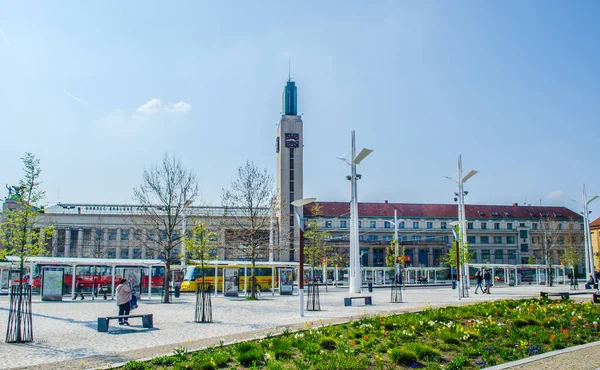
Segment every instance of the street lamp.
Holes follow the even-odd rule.
[[[187,213],[186,209],[190,207],[193,201],[191,200],[186,200],[184,203],[182,211],[183,218],[182,237],[182,241],[181,246],[182,244],[181,255],[181,260],[180,264],[185,271],[186,265],[186,246],[185,248],[186,233]]]
[[[456,266],[456,281],[457,295],[459,300],[461,299],[461,295],[460,272],[460,258],[459,240],[460,236],[456,226],[460,227],[466,222],[463,220],[453,221],[449,223],[452,228],[452,230],[455,242]]]
[[[304,283],[303,279],[304,271],[304,221],[298,212],[298,208],[316,201],[316,198],[306,198],[290,202],[294,207],[295,214],[298,222],[299,228],[299,309],[300,317],[304,317],[304,298],[303,293]]]
[[[463,221],[460,226],[460,230],[462,234],[462,241],[465,245],[467,242],[467,235],[465,223],[466,221],[466,213],[465,209],[464,196],[468,193],[463,190],[463,184],[479,172],[475,170],[471,170],[466,176],[462,177],[462,161],[460,153],[458,156],[458,181],[448,176],[443,176],[446,178],[454,182],[458,185],[458,192],[457,196],[458,200],[458,220]],[[467,288],[469,285],[469,274],[468,265],[469,264],[465,263],[465,272],[466,276]]]
[[[589,214],[591,213],[588,209],[588,205],[595,200],[599,198],[597,194],[588,200],[586,194],[585,183],[582,187],[582,202],[572,199],[570,200],[581,205],[582,207],[582,212],[584,219],[584,252],[586,268],[586,274],[593,277],[594,282],[597,282],[595,274],[595,269],[593,256],[593,252],[590,239],[589,218]]]
[[[361,292],[361,276],[359,258],[360,253],[358,231],[358,213],[357,190],[357,181],[361,176],[356,174],[356,165],[361,163],[373,150],[363,148],[356,156],[355,139],[355,131],[353,130],[351,134],[351,159],[337,157],[341,160],[351,166],[351,175],[349,180],[351,181],[351,196],[350,211],[351,215],[350,232],[350,259],[349,293],[353,294]]]

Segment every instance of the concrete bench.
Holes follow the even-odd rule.
[[[109,322],[112,319],[121,319],[138,318],[142,318],[142,324],[144,328],[153,328],[153,314],[140,314],[138,315],[123,315],[119,316],[99,317],[98,320],[98,324],[97,328],[98,332],[108,332]]]
[[[352,306],[352,300],[357,299],[364,299],[365,306],[366,305],[372,305],[372,297],[370,296],[355,296],[353,297],[345,297],[344,300],[344,306]]]

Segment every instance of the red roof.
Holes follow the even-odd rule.
[[[600,218],[597,219],[592,222],[591,221],[590,228],[593,229],[600,228]]]
[[[551,216],[561,219],[567,219],[572,218],[576,220],[581,220],[582,216],[565,207],[505,205],[466,205],[466,212],[467,218],[472,219],[480,218],[485,219],[492,219],[496,218],[501,219],[524,219],[539,218],[543,216]],[[457,218],[457,204],[420,204],[398,203],[358,203],[358,212],[360,217],[393,217],[395,208],[399,217],[455,218]],[[318,202],[322,207],[322,215],[332,217],[349,217],[349,202]],[[304,205],[304,215],[311,216],[311,204]]]

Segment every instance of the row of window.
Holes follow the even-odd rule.
[[[358,221],[360,228],[366,227],[371,228],[377,228],[377,221],[373,220],[374,221],[368,221],[368,224],[363,224],[363,221]],[[394,229],[394,223],[390,221],[384,221],[383,227],[387,229]],[[502,226],[500,222],[489,223],[494,230],[501,230]],[[421,229],[421,221],[412,221],[412,229]],[[428,220],[425,224],[425,229],[434,229],[434,222]],[[324,222],[324,228],[333,228],[333,221],[328,220]],[[439,223],[439,229],[447,229],[449,224],[445,221]],[[479,225],[482,230],[488,230],[488,222],[480,222]],[[340,220],[340,228],[347,228],[349,223],[345,220]],[[406,229],[406,221],[401,221],[397,224],[399,229]],[[535,222],[531,222],[531,230],[539,230],[539,225]],[[563,224],[557,223],[552,227],[557,230],[563,230]],[[513,230],[514,223],[510,222],[506,224],[506,230]],[[467,222],[467,228],[471,230],[475,228],[474,222]],[[527,227],[525,223],[519,223],[519,227]],[[583,231],[583,223],[579,226]]]
[[[515,237],[513,236],[509,236],[505,237],[501,236],[495,236],[491,239],[493,242],[493,244],[503,244],[504,240],[506,240],[506,244],[515,244]],[[482,244],[489,244],[490,242],[490,237],[488,236],[483,236],[479,237],[479,243]],[[477,237],[475,236],[467,236],[467,240],[469,244],[476,244],[477,242]]]

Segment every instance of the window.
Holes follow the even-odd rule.
[[[97,229],[96,232],[96,240],[102,240],[104,235],[104,231],[100,229]]]
[[[403,221],[399,223],[399,229],[404,229],[405,227],[405,222]]]
[[[117,235],[117,231],[114,229],[110,229],[109,232],[108,239],[110,240],[114,240],[112,241],[116,240]]]
[[[441,222],[441,229],[447,229],[447,222]]]
[[[362,221],[358,221],[358,227],[361,228],[362,228]]]
[[[378,236],[376,235],[369,235],[368,237],[368,241],[376,241],[378,240]]]
[[[563,224],[559,223],[557,225],[557,230],[562,230],[562,225]]]
[[[519,235],[521,239],[526,239],[528,237],[528,233],[527,230],[520,230],[520,235]]]
[[[467,242],[470,244],[475,244],[476,242],[476,237],[474,236],[467,236]]]
[[[493,216],[499,216],[499,213],[496,211],[492,211],[491,214]]]
[[[482,262],[487,263],[489,263],[490,257],[490,250],[481,250],[481,252]]]
[[[294,181],[294,170],[290,170],[289,177],[290,177],[290,181]]]
[[[294,190],[294,182],[292,181],[290,181],[290,192],[293,192]]]
[[[513,228],[513,224],[511,223],[507,223],[507,228],[508,230],[512,230]]]
[[[364,235],[360,234],[362,235],[359,235],[359,241],[363,241],[364,239]]]
[[[520,223],[519,226],[521,227],[525,227],[526,226],[525,223]]]
[[[521,252],[528,252],[528,244],[526,243],[522,244],[521,245]]]
[[[486,222],[482,222],[481,225],[481,229],[487,229],[487,224]]]
[[[386,235],[382,236],[382,239],[385,241],[390,241],[392,240],[392,236],[390,235]]]
[[[426,241],[434,241],[435,239],[435,237],[433,236],[426,236]]]
[[[507,252],[508,262],[510,263],[514,263],[516,260],[516,250],[508,250]]]
[[[500,228],[500,223],[494,223],[494,228],[495,230],[499,230]]]
[[[513,236],[507,236],[507,244],[515,244],[515,237]]]
[[[376,228],[376,221],[370,221],[370,228]]]
[[[121,230],[121,240],[125,241],[128,240],[129,240],[129,230]]]
[[[412,236],[412,241],[415,242],[419,242],[421,241],[421,237],[419,236]]]
[[[433,227],[433,222],[427,222],[426,226],[428,230],[429,229],[432,229]]]
[[[468,222],[467,224],[467,228],[469,229],[473,229],[474,228],[473,226],[473,222]]]
[[[401,236],[399,237],[400,241],[406,241],[408,240],[407,236]]]
[[[494,236],[493,239],[494,244],[501,244],[502,242],[502,237],[500,236]]]
[[[447,236],[442,236],[442,241],[446,243],[449,243],[449,236],[445,235]]]
[[[581,224],[580,226],[580,230],[584,230],[584,224]]]
[[[289,156],[292,160],[294,157],[295,153],[294,148],[290,148],[289,151]]]
[[[483,244],[489,244],[489,237],[487,236],[483,236],[481,237],[480,238],[480,243]]]
[[[504,250],[500,249],[496,249],[494,252],[494,256],[495,262],[502,262],[504,258]]]
[[[324,224],[325,228],[331,228],[332,226],[332,221],[325,221]]]
[[[294,226],[294,218],[292,215],[289,220],[289,226]]]
[[[413,222],[413,229],[418,229],[419,227],[419,222]]]
[[[534,245],[535,244],[538,242],[538,237],[534,236],[531,237],[531,241]]]
[[[341,221],[340,222],[340,228],[347,228],[347,221],[343,220]]]
[[[538,228],[538,224],[536,223],[532,223],[532,228],[533,230],[537,230]]]
[[[384,228],[391,228],[391,223],[389,221],[385,221],[384,224]]]
[[[290,170],[293,170],[294,168],[294,159],[292,158],[290,158],[290,167],[289,165]]]

